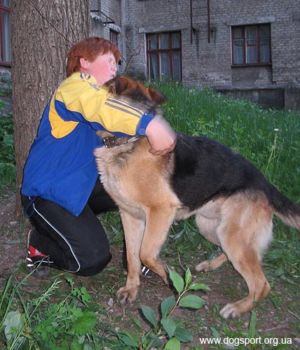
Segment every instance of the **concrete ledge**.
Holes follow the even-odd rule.
[[[265,108],[270,108],[281,109],[285,108],[285,88],[250,88],[244,89],[240,88],[222,89],[219,88],[215,90],[227,96],[239,99],[245,99],[256,103]]]
[[[286,88],[284,92],[285,106],[286,109],[296,110],[300,110],[300,87],[293,87],[289,88]]]

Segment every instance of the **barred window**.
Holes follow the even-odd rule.
[[[10,30],[10,1],[8,0],[0,0],[0,65],[3,65],[10,66],[11,62],[11,52],[10,35],[11,37]]]
[[[146,38],[147,40],[147,60],[148,78],[151,80],[156,80],[169,81],[167,80],[181,81],[181,71],[182,67],[181,58],[181,32],[163,32],[161,33],[155,33],[147,34]]]
[[[117,31],[110,29],[110,41],[118,47],[118,41],[119,33]]]
[[[237,26],[232,27],[232,65],[240,65],[271,64],[271,47],[270,24],[263,24],[261,25]]]

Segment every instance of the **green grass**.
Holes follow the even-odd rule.
[[[188,89],[181,86],[160,84],[156,86],[168,97],[168,102],[163,108],[166,117],[176,131],[192,135],[204,135],[212,138],[234,149],[253,162],[266,176],[271,182],[295,200],[299,198],[300,176],[300,113],[274,110],[265,110],[250,102],[231,99],[207,90],[200,91],[193,89]]]
[[[13,185],[15,181],[15,159],[13,139],[13,122],[11,116],[0,116],[0,190],[5,187]],[[0,102],[0,109],[1,107],[1,100]]]

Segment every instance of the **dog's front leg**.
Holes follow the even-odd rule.
[[[169,203],[163,204],[154,208],[149,208],[146,215],[146,226],[140,252],[140,257],[143,264],[159,275],[167,285],[168,283],[168,279],[164,264],[160,262],[158,258],[161,248],[167,237],[168,232],[171,225],[174,219],[176,210],[175,206],[169,205]]]
[[[138,290],[140,283],[140,278],[141,264],[139,254],[140,256],[140,249],[144,231],[145,225],[145,221],[142,219],[137,219],[127,212],[123,210],[120,210],[121,217],[125,236],[128,272],[127,277],[126,285],[118,290],[117,295],[121,302],[124,303],[128,301],[131,302],[135,300],[137,296]]]

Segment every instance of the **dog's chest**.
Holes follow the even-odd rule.
[[[100,173],[100,178],[103,185],[105,189],[113,199],[120,208],[128,212],[135,217],[143,218],[144,212],[137,202],[133,200],[131,195],[126,183],[124,183],[124,178],[122,172],[125,170],[121,167],[116,165],[102,163],[99,167]]]

